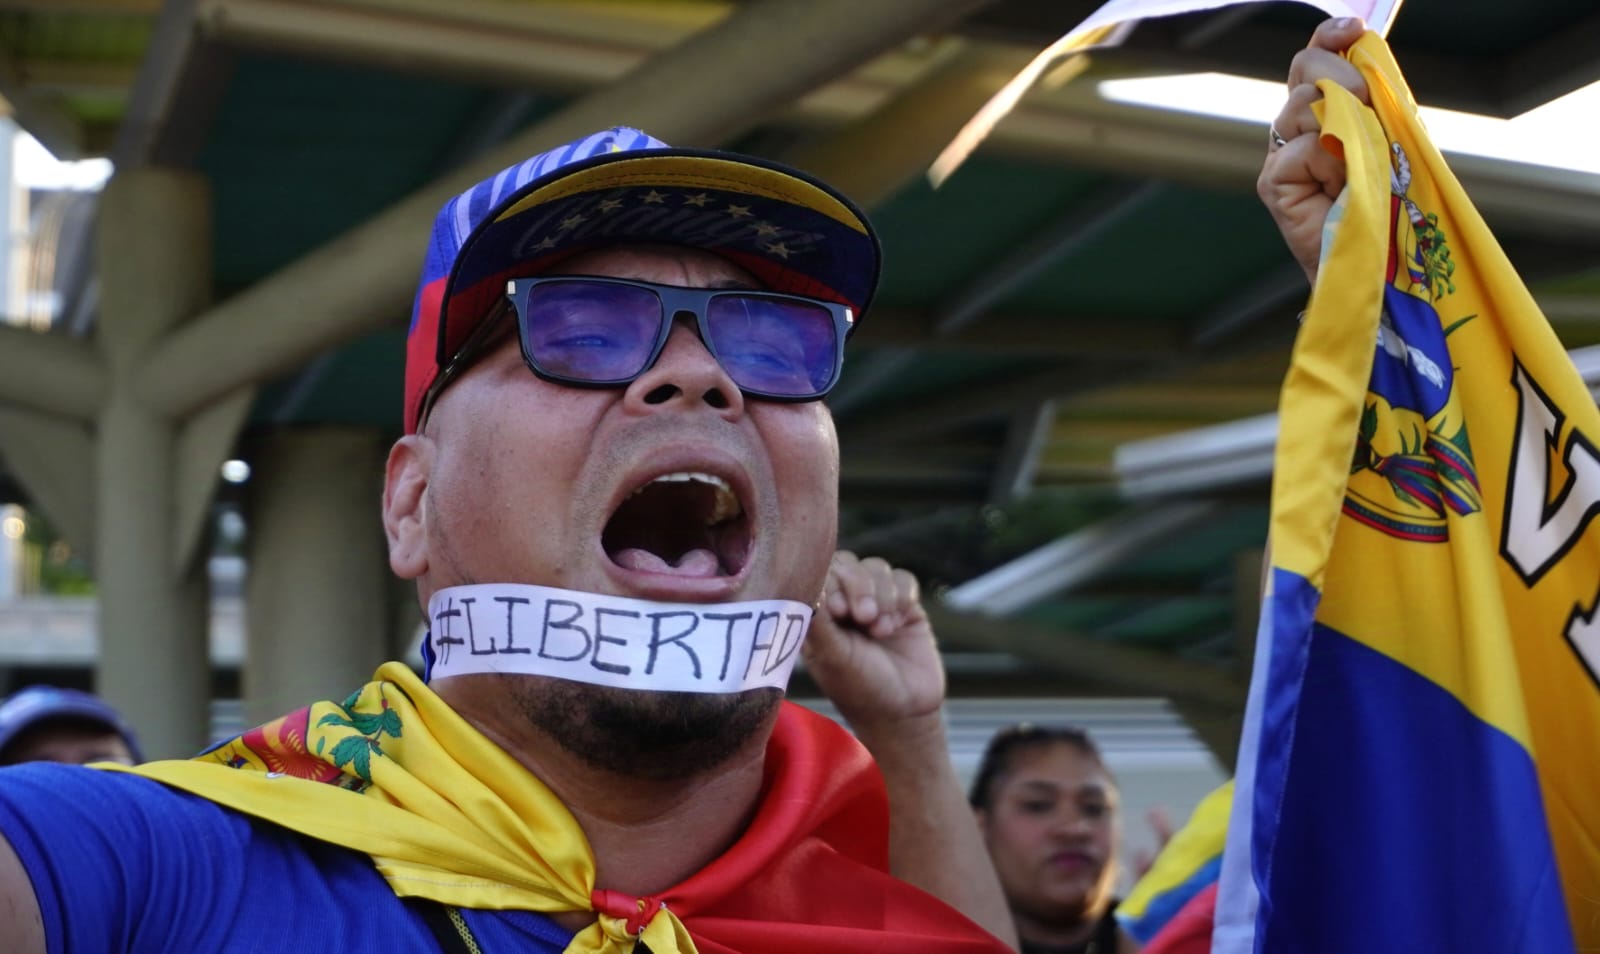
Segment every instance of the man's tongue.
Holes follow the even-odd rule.
[[[697,548],[689,550],[680,556],[674,564],[653,552],[638,548],[626,548],[617,552],[613,558],[618,565],[637,571],[697,578],[711,578],[720,575],[720,562],[716,554],[706,548]]]

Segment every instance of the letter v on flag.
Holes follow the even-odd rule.
[[[1564,350],[1421,126],[1410,94],[1383,40],[1369,33],[1348,54],[1372,89],[1371,109],[1337,86],[1324,84],[1323,144],[1347,162],[1348,184],[1335,206],[1315,289],[1283,389],[1272,504],[1272,571],[1260,629],[1214,935],[1215,952],[1564,951],[1600,949],[1600,685],[1596,672],[1600,578],[1600,412]]]

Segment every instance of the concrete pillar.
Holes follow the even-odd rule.
[[[191,755],[208,740],[210,683],[207,625],[208,598],[203,559],[176,566],[175,454],[177,422],[140,401],[130,383],[141,361],[167,332],[208,305],[210,293],[210,197],[205,181],[194,173],[143,167],[116,173],[103,194],[97,239],[102,304],[98,335],[111,381],[97,424],[95,565],[99,603],[100,660],[96,688],[134,723],[151,757]]]
[[[376,429],[328,428],[277,430],[252,448],[254,473],[247,487],[248,578],[246,583],[247,637],[243,683],[246,722],[254,725],[319,699],[341,698],[368,680],[378,664],[391,655],[390,581],[380,510],[383,468],[389,444]]]

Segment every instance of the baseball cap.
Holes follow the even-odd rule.
[[[847,197],[803,172],[769,161],[730,152],[672,148],[637,129],[617,126],[556,148],[508,168],[446,202],[435,221],[408,333],[405,388],[405,427],[408,434],[420,428],[423,400],[443,369],[505,293],[506,280],[548,272],[568,256],[589,249],[625,243],[661,243],[711,250],[743,268],[773,290],[841,303],[862,315],[876,288],[881,265],[880,245],[864,214]]]
[[[30,686],[13,694],[0,703],[0,757],[4,756],[6,750],[20,735],[37,725],[59,719],[77,719],[102,725],[122,738],[137,761],[142,761],[142,756],[133,730],[116,710],[97,696],[77,690],[47,686]]]

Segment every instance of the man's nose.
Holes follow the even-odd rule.
[[[693,406],[702,403],[730,417],[740,416],[744,410],[743,395],[699,336],[693,315],[683,314],[675,318],[668,339],[655,363],[628,386],[625,399],[640,410],[678,404]]]

